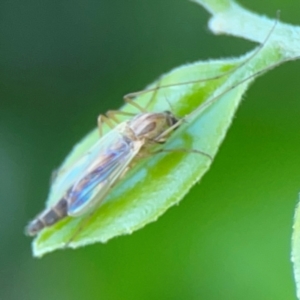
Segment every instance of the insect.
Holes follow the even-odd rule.
[[[69,172],[68,176],[75,176],[74,183],[67,190],[64,196],[53,206],[43,212],[30,222],[26,229],[26,233],[31,236],[36,234],[45,227],[51,226],[68,215],[69,216],[76,217],[87,213],[97,205],[99,201],[105,197],[109,191],[120,178],[125,175],[134,159],[138,156],[146,155],[146,149],[150,144],[163,143],[167,136],[160,135],[179,121],[168,111],[160,113],[142,113],[127,121],[122,122],[104,136],[90,149],[88,153],[78,160]],[[77,169],[84,170],[83,174],[74,175]]]
[[[141,112],[130,119],[115,126],[112,124],[119,121],[116,118],[116,112],[111,112],[104,116],[100,116],[98,120],[100,135],[101,137],[95,145],[66,171],[59,177],[59,183],[64,193],[60,199],[54,205],[47,208],[30,222],[25,230],[26,234],[30,236],[34,236],[46,227],[49,227],[68,216],[77,217],[90,213],[100,204],[115,185],[132,167],[139,159],[153,154],[152,147],[156,145],[165,143],[175,129],[176,129],[195,113],[206,108],[219,98],[221,95],[214,97],[199,107],[186,117],[180,119],[173,115],[170,111],[156,112],[148,112],[137,104],[131,98],[146,92],[152,91],[153,95],[158,89],[192,83],[198,80],[183,83],[167,85],[127,95],[127,101],[140,110]],[[184,149],[164,150],[161,151],[185,151],[194,152],[205,156],[209,159],[213,159],[210,154],[194,149]],[[251,76],[230,87],[222,93],[222,95],[240,84],[258,75],[259,72]],[[103,122],[113,129],[103,136],[102,127]],[[258,49],[255,53],[237,67],[239,68],[251,59],[257,53]],[[132,116],[130,113],[120,112],[118,113]],[[209,79],[217,79],[224,75]],[[228,72],[234,72],[237,68]]]

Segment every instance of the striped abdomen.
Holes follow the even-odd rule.
[[[29,223],[25,229],[25,233],[30,236],[34,236],[35,235],[44,228],[47,227],[51,226],[67,216],[67,199],[63,198],[59,201],[53,206],[47,209],[41,213],[34,219]]]

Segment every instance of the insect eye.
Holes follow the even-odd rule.
[[[164,112],[168,117],[169,126],[171,126],[175,124],[179,121],[173,114],[173,113],[169,111],[166,111]]]
[[[179,120],[173,116],[169,119],[171,120],[171,125],[175,125]]]

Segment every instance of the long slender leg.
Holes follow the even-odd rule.
[[[159,79],[155,88],[148,103],[147,103],[145,108],[148,109],[156,97],[159,90],[161,80]]]
[[[202,155],[208,157],[212,162],[213,158],[210,154],[209,154],[205,152],[199,150],[193,149],[177,148],[173,148],[175,149],[161,149],[151,153],[155,154],[165,152],[180,152],[193,153]]]
[[[99,115],[97,120],[98,128],[100,136],[101,138],[103,135],[103,124],[106,124],[108,126],[112,129],[115,127],[111,120],[106,116],[104,115]]]
[[[75,231],[69,240],[65,243],[64,248],[67,248],[74,240],[78,235],[84,228],[90,220],[95,213],[96,211],[97,210],[90,212],[86,217],[79,225],[79,226]]]
[[[207,157],[212,161],[213,159],[213,157],[209,154],[203,151],[195,149],[177,148],[173,148],[175,149],[160,149],[153,152],[150,152],[143,156],[147,156],[164,152],[179,152],[194,153],[206,156]],[[158,144],[163,144],[165,143],[167,139],[161,139],[157,140],[149,140],[148,144],[149,143]],[[145,151],[144,155],[146,153]]]
[[[164,152],[179,152],[194,153],[206,156],[207,157],[212,161],[213,159],[213,157],[209,154],[203,151],[195,149],[177,148],[173,148],[175,149],[160,149],[153,152],[148,152],[144,150],[144,152],[142,153],[140,153],[140,157],[145,157]],[[167,139],[162,139],[156,140],[148,140],[147,144],[149,145],[150,143],[155,144],[160,144],[160,145],[165,143]]]
[[[118,115],[123,116],[128,116],[132,117],[136,115],[136,114],[128,112],[116,110],[111,110],[106,113],[107,117],[113,120],[114,122],[119,123],[120,123],[120,119],[119,121],[116,116]]]
[[[98,122],[98,126],[100,134],[100,138],[101,137],[103,136],[103,132],[102,128],[104,123],[112,129],[116,126],[115,125],[113,122],[114,122],[117,124],[121,123],[120,122],[120,120],[118,120],[117,115],[124,116],[128,116],[132,117],[136,115],[133,113],[116,110],[110,110],[105,114],[107,115],[99,115],[97,122]]]
[[[136,115],[136,114],[133,113],[116,110],[111,110],[107,112],[106,115],[99,115],[98,120],[97,120],[99,132],[101,138],[103,135],[103,124],[105,124],[112,129],[116,126],[115,125],[114,123],[119,124],[120,122],[120,121],[117,117],[117,115],[124,116],[128,116],[132,117]]]
[[[223,76],[227,76],[233,73],[248,63],[251,59],[257,55],[266,44],[272,35],[275,29],[280,18],[280,11],[277,11],[276,18],[276,19],[270,30],[264,40],[253,52],[250,56],[245,59],[242,63],[219,75],[213,76],[214,77],[195,79],[197,80],[192,80],[184,82],[174,83],[158,86],[144,90],[142,90],[135,92],[129,93],[124,96],[124,100],[129,99],[133,99],[138,96],[151,92],[156,92],[157,90],[172,87],[190,84],[200,83],[201,82],[215,80],[222,78]]]
[[[142,91],[134,93],[131,93],[124,96],[124,101],[127,103],[132,105],[142,112],[147,112],[149,107],[155,98],[159,89],[160,81],[158,81],[158,83],[156,87],[155,88]],[[133,100],[136,97],[145,93],[151,92],[149,91],[151,91],[153,92],[148,102],[145,107],[145,108],[142,107]]]
[[[141,112],[146,113],[147,111],[146,109],[141,106],[132,99],[128,98],[124,98],[124,101],[129,104],[133,106],[139,110]]]

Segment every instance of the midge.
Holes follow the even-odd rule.
[[[75,217],[86,215],[93,212],[101,203],[114,186],[132,167],[139,159],[164,151],[170,152],[175,151],[181,151],[197,153],[203,155],[212,160],[210,154],[194,149],[167,149],[153,150],[153,145],[165,143],[174,130],[195,114],[209,106],[224,94],[241,84],[263,73],[266,69],[250,76],[231,86],[219,95],[205,102],[188,115],[180,119],[176,117],[169,111],[159,112],[148,112],[130,98],[146,92],[152,91],[154,96],[157,89],[203,81],[205,80],[199,80],[162,86],[152,89],[130,94],[125,99],[130,104],[139,109],[140,113],[135,114],[119,111],[112,111],[108,112],[106,117],[101,115],[98,119],[98,126],[101,138],[96,143],[93,147],[80,158],[59,177],[58,184],[64,192],[62,196],[55,204],[47,208],[38,215],[29,223],[25,229],[25,233],[30,236],[34,236],[46,227],[49,227],[68,216]],[[217,79],[230,73],[234,72],[253,58],[265,43],[263,43],[259,48],[240,65],[226,73],[208,80]],[[116,116],[117,114],[131,116],[129,120],[119,123]],[[103,136],[102,131],[103,122],[113,129]],[[83,228],[80,225],[71,240]],[[267,38],[268,39],[274,28],[274,26]],[[148,104],[152,101],[153,96]],[[118,123],[115,127],[114,123]]]
[[[63,187],[68,181],[69,184],[63,197],[55,204],[47,208],[38,215],[29,223],[25,229],[25,233],[30,236],[34,236],[46,227],[49,227],[68,216],[77,217],[84,215],[92,211],[99,206],[111,189],[139,159],[152,155],[158,152],[167,152],[180,151],[197,153],[203,155],[212,161],[212,157],[207,153],[194,149],[161,149],[157,151],[150,151],[155,144],[161,144],[165,143],[174,130],[178,127],[194,114],[210,105],[225,93],[242,83],[262,73],[263,71],[255,74],[247,78],[232,86],[219,95],[206,102],[184,118],[178,119],[170,111],[158,112],[143,112],[136,115],[132,118],[117,125],[102,137],[102,121],[113,128],[113,121],[117,122],[115,115],[116,113],[128,115],[131,113],[112,111],[108,113],[109,118],[101,115],[98,120],[98,126],[101,137],[95,145],[63,174],[59,184]],[[132,104],[141,110],[145,110],[136,103]]]
[[[89,151],[72,166],[65,176],[66,179],[71,176],[79,170],[83,174],[78,174],[73,183],[67,190],[64,196],[53,206],[46,209],[33,220],[29,224],[25,230],[27,235],[33,236],[46,227],[51,226],[67,216],[77,217],[87,213],[95,208],[107,194],[117,181],[129,170],[134,159],[140,158],[147,155],[147,149],[151,144],[160,143],[164,143],[169,133],[165,134],[167,129],[175,125],[178,121],[169,111],[159,113],[149,113],[145,112],[137,115],[131,119],[123,122],[118,125],[101,138]],[[104,116],[99,116],[99,129],[102,136],[102,120],[111,126],[111,121]],[[111,113],[110,117],[114,118]]]
[[[126,173],[138,159],[151,155],[150,147],[156,144],[161,144],[165,142],[170,134],[181,122],[169,111],[158,113],[143,112],[136,115],[132,118],[119,124],[106,134],[102,136],[102,122],[104,122],[113,128],[112,120],[116,121],[115,114],[130,114],[119,111],[111,111],[107,114],[109,118],[101,115],[98,120],[98,128],[102,137],[97,142],[88,152],[66,171],[61,181],[69,181],[73,176],[73,183],[68,187],[64,196],[54,205],[46,209],[32,220],[25,229],[25,233],[30,236],[34,236],[45,227],[50,227],[67,216],[78,217],[86,214],[94,210],[101,202],[110,190]],[[209,155],[200,151],[191,150],[207,156],[211,159]],[[143,111],[143,109],[138,104],[134,103],[133,105]]]

